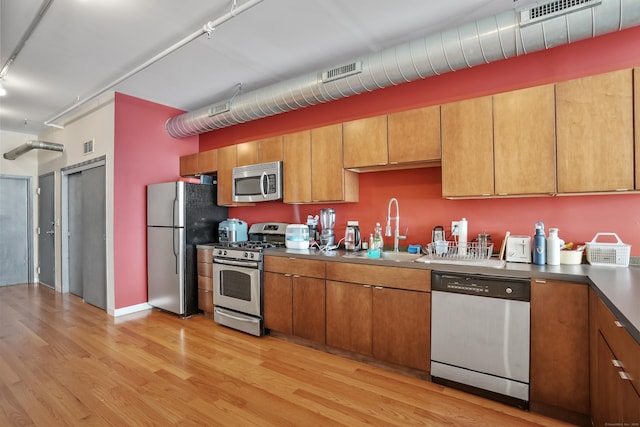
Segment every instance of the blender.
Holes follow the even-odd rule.
[[[333,246],[335,243],[335,236],[334,232],[335,222],[335,210],[332,208],[320,209],[320,223],[322,228],[320,236],[320,246]]]

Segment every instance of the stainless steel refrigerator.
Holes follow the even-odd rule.
[[[147,185],[147,256],[148,302],[155,307],[184,316],[190,316],[198,312],[197,260],[196,245],[218,242],[218,224],[227,218],[228,212],[227,208],[217,206],[217,185],[196,184],[179,181]]]

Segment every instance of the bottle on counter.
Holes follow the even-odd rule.
[[[382,250],[384,244],[382,234],[382,228],[379,222],[377,222],[375,228],[374,227],[373,242],[373,248],[376,249]]]
[[[459,222],[458,229],[458,255],[466,255],[467,249],[468,222],[466,218],[462,218]]]
[[[532,258],[534,264],[539,265],[544,265],[546,262],[546,240],[544,230],[544,224],[541,222],[537,222],[535,225],[535,233],[533,241]]]
[[[549,235],[546,240],[546,263],[549,265],[560,265],[560,248],[564,245],[564,241],[558,237],[558,228],[549,228]]]
[[[370,233],[369,244],[368,251],[367,249],[367,254],[368,258],[380,258],[380,249],[375,247],[376,243],[375,240],[374,233]]]

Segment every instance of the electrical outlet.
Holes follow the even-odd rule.
[[[459,234],[459,221],[451,221],[451,236],[458,236]]]

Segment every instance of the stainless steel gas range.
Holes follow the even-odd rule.
[[[258,223],[251,226],[248,235],[250,241],[218,243],[214,245],[213,258],[214,310],[214,319],[217,323],[257,336],[264,335],[263,316],[263,256],[265,249],[284,245],[286,223]]]

